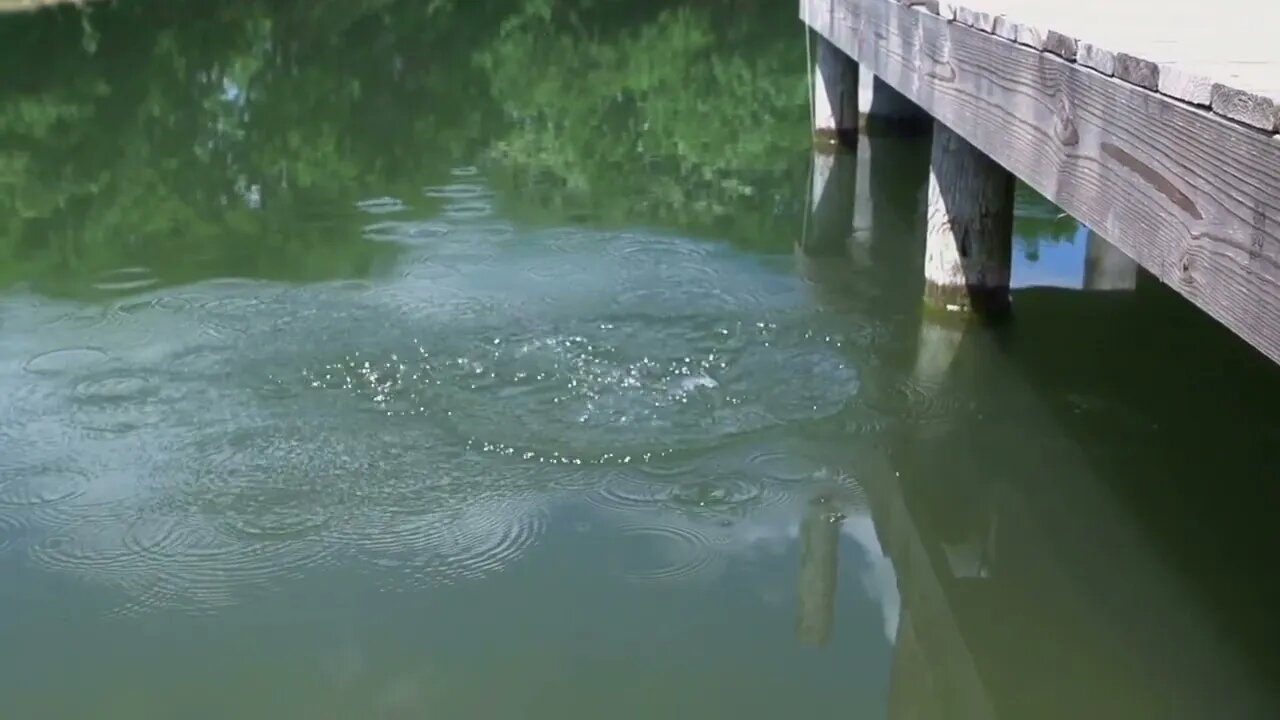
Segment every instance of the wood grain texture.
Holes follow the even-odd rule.
[[[1158,87],[1160,93],[1205,107],[1211,106],[1213,82],[1206,77],[1182,67],[1175,63],[1160,64]]]
[[[1269,98],[1233,88],[1216,82],[1211,89],[1211,106],[1215,112],[1224,116],[1263,130],[1270,131],[1280,130],[1280,111],[1274,101]]]
[[[1077,47],[1077,62],[1109,76],[1115,75],[1115,53],[1088,42],[1080,41]]]
[[[1251,3],[1227,2],[1208,6],[1201,0],[956,0],[968,26],[981,27],[976,19],[984,15],[1006,18],[990,31],[1008,39],[1070,59],[1071,42],[1061,43],[1054,35],[1077,39],[1076,52],[1087,56],[1082,64],[1180,100],[1212,108],[1212,87],[1216,82],[1231,90],[1220,105],[1235,111],[1231,119],[1280,133],[1280,126],[1269,124],[1257,108],[1266,101],[1280,106],[1280,43],[1276,38],[1276,28],[1280,27],[1280,1],[1260,0]],[[1079,50],[1085,42],[1092,48],[1102,48],[1125,55],[1117,72],[1113,56],[1097,57]]]
[[[1159,82],[1159,65],[1154,62],[1130,55],[1126,53],[1116,53],[1115,58],[1114,76],[1118,78],[1149,90],[1158,90]]]
[[[1124,252],[1275,361],[1280,360],[1280,143],[1270,136],[1182,102],[1144,90],[1059,58],[880,0],[807,0],[806,10],[841,4],[856,32],[845,33],[840,47],[943,123],[1076,218],[1108,238]]]

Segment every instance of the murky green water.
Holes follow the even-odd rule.
[[[962,335],[920,319],[920,199],[928,141],[873,139],[855,160],[810,154],[802,35],[789,2],[196,2],[134,1],[0,17],[0,700],[3,718],[745,718],[833,716],[904,718],[1276,717],[1279,626],[1275,621],[1277,380],[1274,368],[1143,274],[1133,291],[1081,291],[1088,236],[1028,193],[1019,211],[1015,322]]]

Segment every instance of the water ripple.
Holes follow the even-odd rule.
[[[769,478],[793,482],[810,479],[818,475],[823,469],[822,465],[811,458],[801,455],[776,451],[758,451],[749,454],[746,461],[747,465],[755,471]]]
[[[93,285],[95,289],[108,292],[125,293],[141,290],[156,284],[160,281],[149,268],[139,267],[119,269],[105,274]]]
[[[413,244],[444,237],[449,233],[449,228],[446,224],[432,221],[402,221],[396,222],[388,221],[369,225],[364,228],[364,238],[376,241],[387,241]]]
[[[428,187],[424,189],[424,195],[428,197],[441,198],[458,201],[480,199],[485,199],[493,197],[493,193],[482,184],[472,183],[456,183],[448,185]]]
[[[546,529],[545,512],[518,502],[480,500],[474,506],[419,514],[387,513],[376,522],[349,526],[339,530],[338,536],[359,546],[364,554],[375,553],[373,560],[378,567],[400,569],[401,587],[409,588],[479,578],[504,569],[531,548]]]
[[[630,580],[645,582],[669,581],[685,579],[706,571],[715,564],[717,557],[714,543],[705,535],[694,529],[662,525],[634,525],[621,528],[620,535],[636,549],[631,554],[643,556],[642,560],[631,557],[622,562],[621,575]]]
[[[97,366],[109,360],[111,356],[105,351],[96,347],[72,347],[45,352],[28,359],[23,367],[27,372],[43,375],[61,375],[77,373]]]
[[[0,509],[10,508],[36,518],[47,518],[57,506],[68,503],[84,495],[89,484],[89,477],[80,471],[69,469],[53,469],[27,468],[16,471],[0,485]]]
[[[357,209],[364,212],[372,214],[386,214],[400,212],[407,209],[406,204],[398,198],[390,197],[379,197],[361,201],[356,204]]]
[[[0,558],[27,532],[27,526],[23,523],[18,515],[0,512]]]
[[[781,485],[765,480],[740,477],[701,478],[695,475],[663,480],[624,475],[618,475],[611,479],[607,484],[585,496],[587,502],[604,510],[632,515],[651,513],[655,511],[672,511],[685,517],[699,517],[727,523],[769,507],[788,503],[792,498],[791,493]]]

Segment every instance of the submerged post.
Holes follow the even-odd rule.
[[[829,41],[820,35],[812,33],[815,50],[812,93],[813,107],[814,141],[821,144],[855,146],[858,132],[858,64]]]
[[[986,316],[1001,316],[1009,311],[1014,179],[1009,172],[938,120],[934,125],[928,192],[925,275],[925,304],[927,310],[972,312]]]

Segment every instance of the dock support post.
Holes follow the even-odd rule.
[[[817,144],[856,146],[858,127],[858,84],[859,70],[857,62],[820,35],[811,32],[815,49],[812,96],[813,108],[814,139]]]
[[[866,135],[885,135],[916,136],[926,134],[932,127],[932,118],[921,108],[880,78],[866,71],[858,77],[858,106],[860,110],[860,126]]]
[[[939,121],[935,121],[929,174],[924,297],[926,311],[962,311],[990,317],[999,317],[1008,313],[1010,302],[1010,273],[1014,192],[1014,177],[1005,169]]]
[[[1123,252],[1091,230],[1087,235],[1083,288],[1087,290],[1103,290],[1132,291],[1136,289],[1138,269],[1138,264]]]

